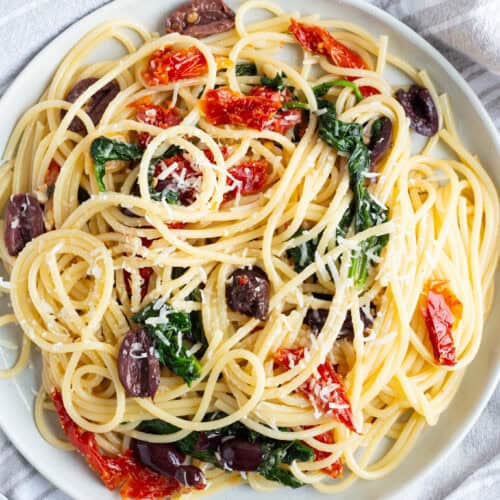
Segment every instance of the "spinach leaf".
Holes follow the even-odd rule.
[[[253,63],[240,63],[242,64],[237,64],[235,70],[236,76],[253,76],[257,75],[257,68],[255,64]]]
[[[341,219],[337,233],[337,237],[345,237],[350,227],[357,233],[387,221],[388,217],[388,209],[377,201],[369,192],[365,180],[365,173],[369,171],[370,165],[370,151],[363,141],[362,134],[362,125],[355,123],[346,123],[337,119],[334,105],[328,101],[318,98],[318,107],[327,111],[320,116],[318,133],[322,140],[339,151],[349,155],[348,166],[350,185],[353,194],[353,201]],[[388,241],[388,235],[371,237],[361,242],[358,249],[353,254],[349,271],[349,277],[351,277],[358,288],[362,288],[365,284],[371,267],[374,263],[372,256],[378,256]]]
[[[272,90],[279,91],[283,90],[285,87],[284,83],[284,79],[285,75],[282,73],[277,73],[274,78],[270,78],[266,76],[262,76],[261,79],[261,84],[268,87],[272,89]]]
[[[208,347],[208,343],[204,331],[201,311],[190,311],[191,329],[191,334],[187,337],[193,344],[200,343],[202,347],[194,355],[199,359],[202,357]],[[201,291],[200,287],[197,287],[189,294],[188,299],[196,302],[201,302]],[[171,275],[172,279],[176,279],[183,275],[189,268],[173,267]]]
[[[287,110],[288,109],[294,109],[309,110],[308,104],[306,103],[295,100],[287,102],[286,102],[282,104],[281,109]]]
[[[287,251],[287,256],[294,261],[294,269],[298,274],[302,271],[308,266],[315,260],[315,253],[319,242],[320,236],[319,237],[313,238],[295,247],[289,248]],[[304,233],[304,229],[300,229],[295,233],[294,237],[298,237]]]
[[[359,102],[364,98],[357,84],[351,81],[343,79],[339,79],[332,81],[323,83],[313,87],[313,91],[316,97],[321,97],[328,93],[329,89],[335,86],[349,87],[352,88],[358,102]]]
[[[102,136],[95,139],[91,144],[90,153],[94,161],[94,169],[96,178],[100,191],[106,191],[106,187],[103,180],[105,173],[105,165],[107,161],[115,160],[136,161],[141,160],[144,149],[138,145],[133,143],[129,144]]]
[[[137,428],[139,431],[151,434],[160,435],[169,434],[177,432],[179,429],[175,426],[169,423],[159,419],[152,419],[150,420],[146,420],[141,422]]]
[[[308,461],[313,460],[315,455],[313,450],[306,445],[296,440],[291,442],[271,440],[273,442],[268,442],[263,445],[264,455],[264,460],[258,468],[257,471],[266,478],[270,480],[280,482],[280,483],[293,488],[297,488],[303,485],[292,473],[280,467],[281,464],[291,464],[294,460],[301,461]]]
[[[198,360],[188,349],[185,344],[185,340],[192,334],[192,325],[189,313],[175,310],[168,304],[159,304],[155,301],[133,316],[134,321],[142,325],[155,342],[155,348],[158,354],[161,364],[168,367],[177,375],[181,376],[185,381],[189,385],[201,375],[201,366]]]

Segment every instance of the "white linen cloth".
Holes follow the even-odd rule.
[[[498,130],[500,126],[500,19],[499,12],[500,0],[370,0],[377,6],[397,17],[420,33],[438,48],[455,66],[476,92],[491,115]],[[473,429],[452,453],[405,496],[410,500],[496,500],[500,499],[500,427],[498,419],[500,414],[500,388],[496,392]],[[0,0],[0,96],[18,73],[40,49],[67,27],[86,14],[109,1],[101,0]],[[21,456],[0,430],[0,491],[11,500],[68,500],[67,496],[40,476]]]

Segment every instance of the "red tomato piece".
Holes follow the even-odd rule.
[[[179,221],[175,222],[172,222],[167,224],[168,228],[171,229],[183,229],[186,225],[186,223]]]
[[[224,200],[227,201],[235,198],[237,194],[244,195],[254,194],[261,191],[268,177],[268,173],[271,168],[271,164],[266,160],[258,160],[242,163],[229,169],[228,172],[231,177],[227,177],[227,183],[230,189],[224,195]]]
[[[150,279],[153,273],[153,268],[149,267],[145,267],[143,268],[139,268],[139,274],[142,280],[141,287],[141,300],[143,300],[147,293]],[[130,272],[124,269],[124,277],[125,287],[129,298],[132,294],[131,285],[131,276]]]
[[[430,282],[429,289],[436,293],[441,294],[444,298],[446,303],[450,309],[453,316],[454,322],[453,326],[455,327],[458,322],[462,317],[463,311],[463,306],[462,304],[449,288],[449,280],[436,280]]]
[[[224,87],[208,91],[206,95],[200,102],[200,106],[208,121],[214,125],[238,125],[259,130],[264,130],[281,106],[281,98],[279,92],[271,91],[265,95],[244,95],[236,92],[228,88]]]
[[[120,492],[123,498],[133,498],[137,499],[148,498],[159,499],[180,491],[181,487],[176,480],[156,473],[137,463],[133,457],[130,449],[120,455],[113,457],[102,454],[98,447],[94,433],[82,430],[70,417],[64,407],[61,393],[55,390],[50,394],[59,417],[60,423],[70,442],[86,460],[90,468],[98,474],[107,488],[113,490],[121,487]]]
[[[271,123],[265,128],[281,134],[285,134],[291,128],[301,123],[303,119],[303,115],[302,110],[298,109],[291,109],[287,110],[279,110],[274,116],[271,120]]]
[[[284,135],[288,130],[301,122],[303,117],[302,111],[299,109],[279,109],[267,123],[264,128]],[[272,101],[274,101],[279,98],[280,106],[284,103],[292,101],[292,94],[286,89],[280,92],[275,91],[265,86],[254,86],[248,95],[264,97]]]
[[[204,75],[208,69],[207,63],[205,57],[198,48],[194,47],[175,49],[169,47],[155,51],[148,62],[147,69],[142,73],[145,83],[149,86],[154,86],[167,83],[200,76]]]
[[[159,192],[167,190],[178,194],[180,203],[185,206],[191,205],[196,199],[202,173],[192,166],[190,162],[180,153],[159,162],[155,165],[154,176],[157,180],[154,189]]]
[[[323,472],[333,478],[338,478],[342,477],[343,469],[343,462],[340,458],[328,466],[322,469]],[[329,431],[319,435],[315,436],[315,439],[323,443],[329,444],[333,444],[335,442],[333,432]],[[320,450],[314,449],[316,461],[322,460],[328,457],[330,453]]]
[[[426,305],[421,310],[429,335],[433,350],[434,357],[437,363],[441,365],[452,366],[456,365],[456,354],[452,331],[454,324],[459,321],[462,315],[462,304],[447,286],[447,281],[436,281],[430,283],[430,287],[427,294]]]
[[[361,69],[368,69],[366,64],[359,54],[352,50],[342,43],[334,38],[327,30],[322,27],[301,23],[292,18],[289,29],[301,46],[314,54],[326,56],[330,61],[334,65],[346,68]],[[372,87],[362,86],[360,90],[364,97],[372,95],[379,94],[378,90]],[[356,77],[347,77],[348,80],[353,81],[357,79]]]
[[[203,150],[203,151],[208,160],[212,163],[215,163],[215,159],[213,154],[211,150],[207,148]],[[219,148],[224,159],[225,161],[229,156],[229,149],[225,146],[223,146]]]
[[[61,167],[53,158],[50,163],[44,179],[44,183],[48,186],[51,186],[55,184],[60,172],[61,168]]]
[[[319,413],[333,416],[351,430],[357,432],[354,424],[352,410],[343,385],[341,376],[337,374],[332,364],[327,360],[316,367],[317,373],[308,378],[300,388],[301,392],[310,400],[315,410]],[[304,358],[304,348],[297,348],[295,349],[281,349],[275,354],[274,359],[275,363],[284,368],[291,369]]]
[[[165,107],[161,105],[153,104],[150,96],[135,102],[130,105],[136,108],[136,119],[140,122],[159,127],[165,129],[179,124],[182,120],[179,110],[175,107]],[[146,132],[138,132],[138,143],[144,148],[148,146],[152,139],[152,136]]]

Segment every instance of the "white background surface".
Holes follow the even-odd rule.
[[[450,498],[454,500],[479,498],[487,500],[500,498],[500,391],[497,389],[491,401],[472,430],[453,453],[420,483],[413,486],[410,492],[405,493],[405,497],[413,500]],[[83,15],[106,2],[102,0],[0,0],[0,94],[37,51],[62,30]],[[42,478],[25,462],[0,431],[0,492],[6,494],[10,500],[60,499],[68,498]],[[486,71],[466,57],[442,45],[439,41],[439,30],[431,30],[430,39],[446,56],[470,83],[485,105],[498,127],[500,123],[500,78]],[[422,17],[407,15],[408,1],[378,0],[373,2],[416,27],[422,29]],[[453,419],[453,415],[445,414],[440,423]],[[421,2],[412,1],[413,7]]]

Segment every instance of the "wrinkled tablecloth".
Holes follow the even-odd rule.
[[[492,117],[497,128],[500,128],[500,0],[372,0],[371,2],[398,18],[420,33],[449,59],[473,88]],[[404,496],[410,500],[500,500],[500,387],[494,395],[478,421],[460,445],[422,481],[415,485],[410,493]],[[67,27],[83,16],[109,2],[102,0],[0,0],[0,96],[18,73],[40,49]],[[11,500],[67,500],[68,497],[47,481],[28,464],[0,430],[0,491]]]

